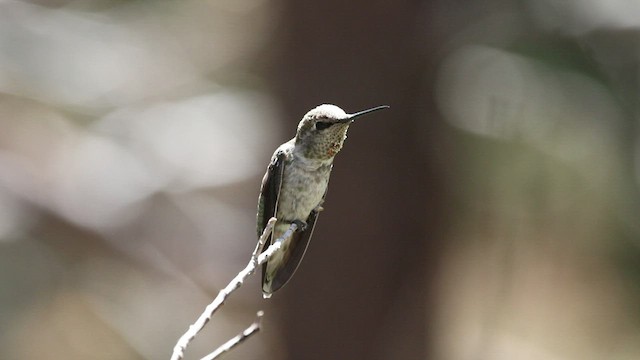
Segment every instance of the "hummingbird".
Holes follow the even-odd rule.
[[[290,238],[284,241],[281,248],[262,266],[262,291],[265,298],[269,297],[289,281],[298,267],[306,251],[326,195],[334,158],[341,149],[346,138],[348,128],[357,117],[390,107],[384,105],[349,114],[336,105],[323,104],[307,112],[299,123],[295,137],[280,146],[275,150],[262,181],[257,210],[257,232],[260,237],[269,219],[275,216],[277,220],[262,250],[266,250],[273,241],[281,237],[294,222],[298,227]]]

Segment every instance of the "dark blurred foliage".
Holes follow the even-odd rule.
[[[200,1],[4,1],[0,1],[0,359],[167,359],[175,342],[216,293],[244,266],[255,243],[255,208],[260,180],[273,149],[291,137],[302,114],[320,103],[333,103],[351,112],[386,103],[392,108],[355,123],[336,162],[326,203],[307,255],[292,282],[267,301],[261,298],[257,275],[234,295],[187,351],[187,358],[199,358],[248,325],[258,309],[266,310],[263,331],[226,356],[230,359],[634,359],[640,358],[640,263],[638,99],[640,6],[635,0],[599,1],[515,0],[369,2],[230,0]]]

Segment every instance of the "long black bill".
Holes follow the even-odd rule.
[[[348,114],[347,118],[343,119],[343,122],[349,122],[354,121],[354,119],[360,116],[376,111],[389,108],[389,106],[387,105],[381,105],[383,106],[379,106],[361,111],[352,114]]]

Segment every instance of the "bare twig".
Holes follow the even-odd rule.
[[[259,331],[261,326],[261,320],[263,315],[263,311],[258,311],[256,319],[251,325],[242,332],[222,345],[217,349],[215,351],[204,357],[200,360],[213,360],[217,358],[223,354],[231,350],[232,348],[241,343],[249,337]]]
[[[171,360],[180,360],[184,358],[184,351],[189,344],[204,327],[208,322],[216,311],[222,306],[229,295],[240,287],[249,276],[255,272],[256,268],[266,262],[272,255],[276,251],[282,246],[282,242],[290,237],[297,228],[297,224],[291,224],[289,228],[281,237],[277,239],[263,252],[259,256],[257,255],[268,237],[271,233],[277,218],[271,218],[266,225],[262,234],[247,266],[235,276],[227,286],[221,290],[213,301],[208,305],[200,316],[179,339],[174,348]],[[247,337],[256,332],[256,330],[247,335]]]

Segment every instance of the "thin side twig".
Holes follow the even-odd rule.
[[[180,360],[184,358],[184,351],[189,344],[205,326],[209,321],[213,315],[224,303],[228,296],[240,287],[249,276],[255,272],[256,268],[264,263],[281,247],[284,240],[290,237],[296,231],[297,227],[295,223],[290,225],[289,229],[281,237],[277,239],[263,252],[259,256],[257,255],[271,233],[277,218],[271,218],[266,225],[262,234],[247,266],[236,275],[226,287],[221,290],[213,301],[208,305],[200,316],[179,339],[174,347],[171,360]]]
[[[262,317],[265,313],[262,311],[258,311],[256,320],[252,324],[239,334],[222,345],[217,349],[215,351],[204,357],[200,360],[212,360],[216,359],[223,354],[229,351],[233,348],[241,343],[251,336],[256,333],[260,330]]]

